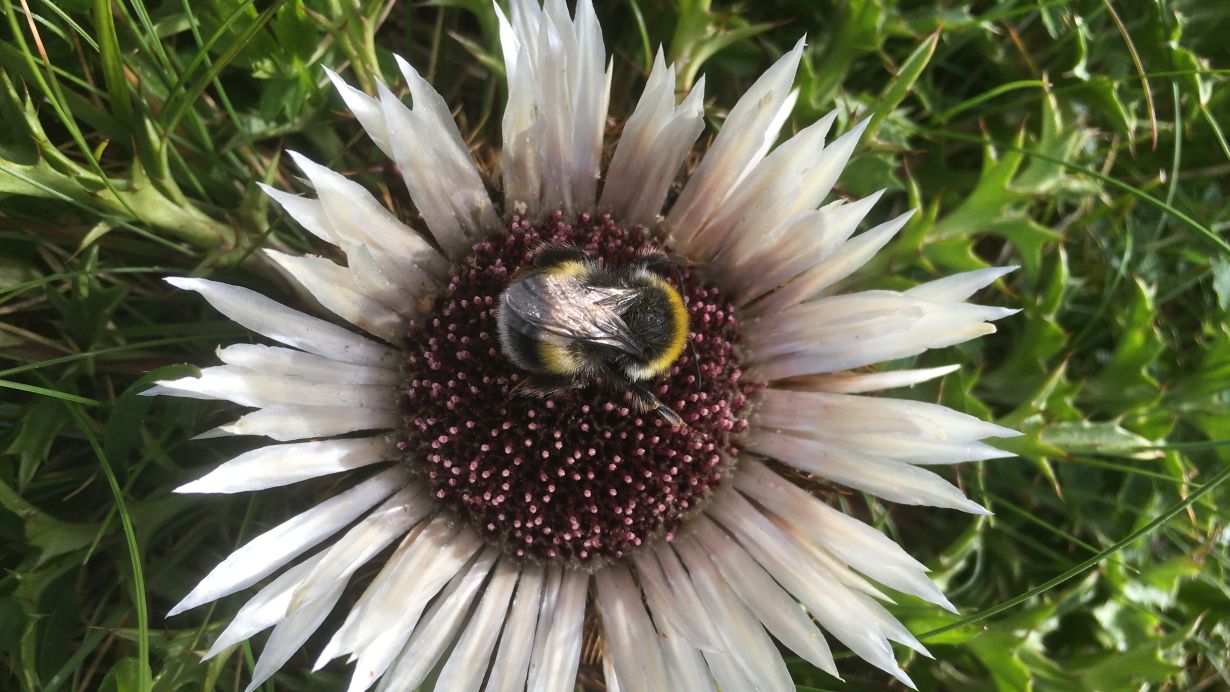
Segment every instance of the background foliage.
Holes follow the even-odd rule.
[[[914,205],[925,210],[856,283],[893,288],[988,263],[1021,263],[1022,269],[982,294],[982,301],[1022,307],[992,338],[920,359],[923,364],[965,363],[960,373],[910,393],[1026,430],[1010,447],[1022,456],[963,468],[958,481],[997,514],[983,520],[945,511],[879,506],[873,518],[934,569],[962,616],[903,599],[895,609],[931,648],[936,660],[907,659],[907,669],[923,689],[1212,689],[1230,686],[1230,603],[1226,531],[1230,467],[1230,245],[1230,147],[1221,126],[1230,122],[1230,4],[1217,0],[1008,0],[989,2],[759,0],[738,5],[697,0],[627,0],[598,7],[616,68],[611,113],[629,113],[657,44],[664,44],[687,82],[707,73],[709,115],[715,126],[745,86],[803,33],[809,36],[793,127],[838,107],[841,126],[874,111],[866,145],[840,183],[843,194],[862,195],[887,186],[880,216]],[[462,130],[474,143],[496,142],[503,91],[493,15],[486,0],[407,2],[184,0],[0,0],[0,680],[0,688],[38,690],[243,689],[254,655],[246,646],[202,665],[198,658],[243,597],[167,621],[162,615],[221,555],[319,492],[315,486],[241,497],[179,497],[168,492],[240,447],[188,438],[233,416],[226,405],[135,396],[153,379],[210,359],[218,342],[246,338],[191,295],[175,295],[159,279],[162,275],[207,274],[295,299],[252,251],[258,247],[312,248],[304,232],[272,208],[255,183],[299,189],[280,153],[292,147],[361,179],[398,209],[408,206],[403,187],[327,85],[321,65],[334,67],[365,88],[394,75],[393,50],[416,63],[455,107]],[[337,689],[347,672],[338,665],[312,676],[304,653],[264,689]],[[841,661],[849,689],[885,687],[887,678],[850,657]],[[799,689],[834,688],[837,682],[794,660]]]

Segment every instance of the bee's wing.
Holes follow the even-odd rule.
[[[637,294],[633,289],[587,286],[574,278],[539,273],[525,277],[512,283],[503,295],[504,303],[524,322],[544,332],[571,339],[611,346],[632,354],[639,354],[641,350],[627,325],[617,311]]]

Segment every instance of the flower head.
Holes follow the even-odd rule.
[[[772,147],[796,97],[790,87],[802,52],[802,41],[749,88],[676,195],[675,179],[703,129],[703,80],[677,104],[674,71],[659,57],[607,165],[601,170],[609,82],[600,30],[588,0],[570,17],[562,0],[513,0],[511,17],[499,16],[509,87],[498,194],[490,194],[439,94],[402,60],[411,108],[382,85],[374,98],[329,75],[371,139],[398,165],[422,223],[412,229],[355,182],[293,153],[315,197],[265,190],[309,231],[344,254],[345,265],[316,256],[266,255],[331,314],[328,319],[307,315],[247,289],[200,279],[170,279],[174,286],[198,292],[226,316],[279,345],[228,345],[200,376],[159,383],[156,393],[227,400],[258,409],[208,435],[259,435],[278,441],[230,460],[179,492],[241,492],[342,473],[341,492],[246,543],[218,566],[171,613],[178,613],[267,580],[214,643],[209,656],[273,626],[248,689],[268,678],[321,626],[361,567],[386,556],[320,654],[318,666],[345,655],[355,666],[351,689],[415,689],[434,672],[439,690],[573,689],[583,665],[600,665],[609,690],[793,689],[779,645],[837,676],[828,637],[906,683],[890,643],[927,651],[883,606],[885,586],[952,609],[921,565],[880,532],[828,505],[796,482],[811,476],[901,503],[986,511],[924,466],[1005,456],[980,440],[1016,433],[937,405],[863,394],[938,378],[956,367],[874,372],[865,367],[991,333],[991,322],[1013,311],[963,302],[1008,270],[987,268],[896,291],[828,294],[903,228],[909,212],[855,236],[854,231],[880,195],[822,206],[864,131],[865,122],[828,141],[834,113]],[[663,275],[686,304],[689,346],[659,376],[618,387],[600,377],[566,382],[537,397],[523,391],[535,380],[506,357],[496,319],[503,293],[544,247],[569,247],[614,273],[654,252],[678,253],[689,260]],[[647,398],[674,412],[678,421],[645,408]]]

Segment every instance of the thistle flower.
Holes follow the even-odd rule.
[[[1017,433],[934,404],[864,395],[941,377],[957,366],[876,372],[865,367],[993,333],[991,322],[1014,311],[963,302],[1010,269],[984,268],[910,288],[828,295],[903,228],[909,212],[855,235],[878,196],[822,205],[864,131],[866,120],[826,144],[836,113],[772,147],[796,97],[791,87],[804,42],[772,65],[734,106],[704,156],[673,197],[673,183],[703,129],[703,79],[677,104],[674,70],[659,56],[603,174],[601,167],[610,77],[599,27],[589,0],[571,18],[562,0],[513,0],[510,18],[498,14],[510,97],[504,114],[499,192],[493,198],[439,94],[406,62],[398,60],[413,103],[409,108],[383,84],[374,98],[328,74],[374,143],[397,164],[422,222],[414,228],[397,218],[361,186],[293,152],[315,198],[265,189],[299,224],[346,256],[344,265],[322,257],[265,253],[332,315],[313,317],[244,288],[201,279],[168,279],[277,345],[233,344],[217,351],[222,363],[193,377],[159,383],[153,393],[231,401],[257,410],[205,435],[257,435],[278,441],[234,458],[177,492],[224,493],[259,490],[339,473],[345,490],[255,538],[231,554],[171,611],[176,614],[273,578],[248,601],[213,644],[209,657],[272,626],[248,690],[266,680],[322,625],[365,564],[385,557],[319,655],[318,667],[342,656],[355,665],[350,689],[414,689],[430,678],[441,690],[567,690],[600,674],[609,690],[794,690],[779,645],[836,676],[829,637],[910,686],[890,647],[895,642],[926,655],[925,647],[884,608],[885,587],[953,609],[920,564],[878,531],[827,504],[796,482],[810,476],[901,503],[986,512],[926,466],[1006,456],[980,440]],[[691,347],[651,389],[685,424],[639,409],[627,394],[587,385],[543,399],[517,394],[525,375],[500,352],[496,306],[511,277],[545,242],[575,245],[612,267],[633,262],[649,248],[679,253],[691,260],[675,277],[689,313]]]

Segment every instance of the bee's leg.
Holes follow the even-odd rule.
[[[669,254],[658,251],[650,251],[641,258],[644,268],[665,278],[669,278],[677,267],[695,267],[695,263],[679,254]]]
[[[640,383],[628,382],[628,388],[634,397],[647,411],[655,411],[660,415],[670,424],[677,427],[687,427],[682,418],[672,409],[661,402],[650,390]]]
[[[567,376],[536,373],[530,373],[512,389],[512,393],[516,395],[544,398],[572,388],[574,384],[574,378]]]

